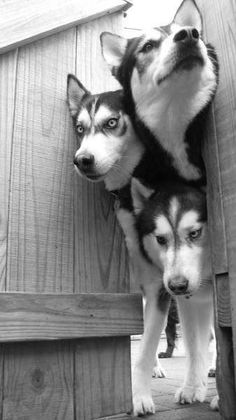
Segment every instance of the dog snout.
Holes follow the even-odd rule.
[[[195,28],[186,28],[181,30],[175,34],[174,39],[173,37],[174,42],[188,43],[195,44],[199,39],[199,33],[197,29]]]
[[[86,153],[88,154],[83,154],[76,156],[75,156],[73,161],[74,165],[78,167],[81,171],[86,172],[92,169],[92,168],[94,164],[94,155],[90,154]]]
[[[185,294],[187,292],[188,288],[189,282],[185,277],[181,276],[176,276],[169,279],[168,283],[168,287],[170,290],[172,292],[177,295]]]

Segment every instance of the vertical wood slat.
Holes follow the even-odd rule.
[[[8,218],[9,196],[10,183],[11,163],[12,142],[14,115],[14,109],[15,103],[14,99],[15,95],[16,71],[17,63],[17,50],[0,57],[0,89],[1,93],[0,98],[0,178],[0,231],[0,290],[5,292],[7,269],[7,248]],[[2,413],[4,366],[3,367],[4,357],[4,346],[0,345],[0,378],[1,383],[0,390],[0,413]]]
[[[0,98],[0,128],[1,126],[0,135],[0,184],[1,188],[0,195],[1,193],[0,206],[0,290],[4,292],[6,283],[6,271],[7,249],[8,214],[10,181],[11,159],[12,140],[14,115],[14,102],[16,77],[17,55],[17,50],[0,57],[0,89],[1,93]]]
[[[214,154],[208,154],[207,165],[210,169],[208,176],[212,185],[209,203],[215,204],[213,199],[217,197],[217,187],[214,182],[220,181],[219,199],[221,205],[216,207],[221,213],[220,218],[210,204],[212,221],[211,225],[213,241],[220,243],[216,247],[219,259],[216,265],[217,270],[216,287],[218,293],[221,288],[218,283],[222,281],[222,276],[227,280],[225,284],[229,288],[224,298],[228,297],[228,302],[224,301],[224,305],[217,309],[216,319],[227,320],[232,319],[232,331],[226,327],[218,326],[217,336],[220,342],[219,352],[220,374],[218,381],[221,398],[221,412],[224,419],[236,418],[236,409],[233,396],[236,391],[235,377],[236,365],[236,246],[236,214],[235,210],[236,198],[236,169],[235,165],[236,153],[235,141],[236,129],[235,121],[236,81],[235,70],[236,58],[236,30],[235,26],[236,8],[235,2],[230,0],[226,2],[209,0],[205,1],[200,0],[200,7],[203,12],[207,39],[216,47],[220,64],[220,80],[218,90],[213,109],[214,129],[207,137]],[[219,167],[212,168],[211,163],[216,158]],[[231,340],[227,339],[229,331],[232,336]],[[235,360],[232,367],[230,358]],[[221,232],[222,236],[216,234]]]
[[[120,228],[114,214],[113,201],[102,185],[94,185],[75,176],[75,292],[128,292],[130,288],[129,270],[127,253]],[[128,336],[118,339],[109,340],[97,339],[95,343],[91,340],[80,341],[77,346],[75,355],[76,375],[75,381],[76,389],[76,418],[80,420],[88,420],[109,415],[119,414],[121,411],[126,412],[131,409],[130,347]],[[77,29],[77,36],[76,75],[91,92],[95,93],[119,88],[118,83],[111,77],[108,69],[102,58],[99,38],[101,31],[122,32],[121,19],[114,15],[81,25]],[[79,374],[85,379],[81,383]],[[83,241],[80,239],[83,231]]]
[[[73,71],[75,63],[75,28],[68,31],[19,49],[18,59],[12,156],[11,191],[9,201],[9,223],[7,277],[7,290],[13,291],[17,290],[31,292],[51,292],[55,291],[72,292],[74,287],[73,264],[73,213],[72,168],[68,163],[73,153],[73,145],[66,141],[69,129],[69,120],[66,115],[65,93],[66,89],[65,73]],[[2,414],[2,420],[10,419],[17,420],[20,418],[39,420],[56,418],[70,420],[74,419],[74,373],[72,369],[74,355],[72,343],[41,343],[29,343],[9,345],[5,346],[4,381],[3,388],[4,396]]]

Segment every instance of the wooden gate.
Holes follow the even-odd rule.
[[[205,37],[215,46],[219,58],[220,70],[219,88],[212,109],[205,150],[206,165],[208,174],[208,187],[209,198],[208,202],[209,212],[209,222],[211,234],[213,268],[215,283],[216,320],[218,347],[218,375],[217,380],[220,397],[220,411],[223,419],[230,420],[236,419],[236,283],[236,117],[235,113],[236,91],[236,5],[234,0],[198,0],[199,6],[204,15]]]
[[[129,335],[142,332],[142,308],[140,296],[129,294],[130,286],[129,268],[123,238],[113,212],[113,201],[102,185],[93,185],[81,180],[73,173],[73,159],[76,143],[66,103],[66,79],[68,73],[75,73],[88,88],[96,92],[116,87],[100,55],[99,34],[105,30],[121,32],[122,14],[126,4],[123,0],[80,1],[76,0],[21,0],[8,0],[0,3],[0,243],[0,342],[0,419],[5,420],[89,420],[124,413],[131,408],[130,355]]]

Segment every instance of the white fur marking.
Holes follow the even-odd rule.
[[[191,210],[186,212],[182,215],[182,216],[178,224],[178,231],[179,233],[184,230],[193,229],[198,229],[202,226],[201,225],[198,220],[199,218],[199,213],[198,215],[197,211]]]

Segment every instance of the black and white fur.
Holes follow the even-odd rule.
[[[205,194],[198,189],[177,183],[168,183],[157,185],[157,192],[152,194],[148,198],[149,193],[137,180],[133,179],[132,184],[132,193],[136,215],[136,229],[138,233],[140,248],[144,256],[150,264],[155,266],[163,271],[163,283],[168,293],[176,297],[187,356],[187,369],[183,385],[176,393],[176,401],[182,404],[198,401],[204,401],[206,395],[208,370],[208,347],[213,325],[213,293],[211,275],[210,252],[207,222],[206,199]]]
[[[107,190],[118,193],[120,204],[117,216],[125,235],[127,244],[133,263],[134,275],[142,288],[146,301],[144,319],[144,331],[139,356],[133,373],[133,410],[135,415],[140,414],[151,413],[155,411],[151,395],[151,380],[154,357],[161,332],[164,324],[169,299],[164,299],[162,305],[157,305],[157,299],[162,289],[162,270],[150,263],[141,255],[134,222],[133,209],[129,183],[131,176],[135,176],[145,185],[151,188],[155,188],[157,180],[176,179],[196,185],[205,185],[204,168],[198,152],[202,130],[197,130],[193,137],[188,134],[187,139],[194,138],[194,144],[197,150],[193,165],[189,160],[193,154],[186,143],[186,167],[191,169],[189,173],[178,171],[177,158],[172,156],[171,151],[175,144],[172,134],[176,128],[175,122],[179,120],[178,103],[174,99],[181,89],[174,90],[171,117],[160,107],[154,108],[157,115],[153,117],[156,122],[164,120],[170,121],[169,125],[168,141],[171,146],[166,150],[156,138],[152,131],[139,116],[138,109],[134,101],[134,91],[131,91],[131,76],[136,64],[135,52],[144,38],[128,41],[117,36],[119,46],[115,49],[119,57],[114,60],[114,47],[112,51],[112,67],[117,76],[120,71],[124,76],[118,77],[124,88],[124,95],[118,91],[114,93],[110,92],[99,95],[92,95],[71,75],[68,79],[68,103],[79,141],[79,147],[76,153],[74,163],[80,173],[92,182],[104,180]],[[155,98],[163,98],[165,104],[165,94],[175,85],[167,82],[173,79],[178,87],[178,78],[182,79],[182,73],[187,79],[200,65],[201,60],[195,59],[192,64],[188,63],[176,67],[172,74],[163,81],[165,89],[159,90]],[[178,133],[182,132],[184,142],[186,133],[193,132],[196,120],[201,119],[197,107],[195,116],[191,114],[192,121],[185,118]],[[203,107],[209,102],[214,92],[214,84],[211,78],[206,80],[206,96]],[[184,95],[179,97],[179,101],[186,102],[186,110],[190,107],[191,102],[187,101],[188,89]],[[176,15],[175,24],[181,15],[187,14],[183,6]],[[143,65],[139,62],[144,74],[148,64],[145,58]],[[124,44],[123,55],[120,54],[120,39]],[[212,61],[207,60],[203,67],[212,66]],[[104,38],[115,39],[113,35],[106,34]],[[107,50],[103,45],[103,53],[107,59]],[[216,84],[216,73],[211,72],[212,77]],[[155,101],[148,105],[150,112]],[[138,141],[137,132],[143,142]],[[192,0],[185,0],[185,3],[190,4]],[[181,144],[180,137],[178,135],[178,144]],[[196,89],[200,88],[201,84],[197,84]],[[195,176],[191,175],[193,167]],[[109,113],[112,108],[115,113]],[[131,47],[126,50],[128,43]],[[191,89],[188,94],[193,95]],[[165,34],[164,40],[169,37]]]
[[[152,189],[156,190],[156,186],[167,182],[201,188],[206,186],[205,169],[201,154],[201,144],[207,110],[214,96],[218,80],[218,68],[217,59],[213,48],[202,41],[202,18],[194,0],[184,0],[170,25],[152,30],[136,38],[128,39],[106,32],[101,35],[102,54],[110,67],[113,74],[121,84],[124,90],[124,102],[125,110],[130,117],[136,132],[145,146],[145,153],[133,174],[149,191],[144,188],[144,195],[149,195]],[[168,303],[156,304],[162,285],[162,272],[161,268],[156,278],[144,276],[149,271],[144,264],[145,269],[142,274],[142,289],[146,297],[145,324],[140,354],[135,367],[133,378],[133,396],[134,414],[154,413],[154,406],[151,396],[151,373],[155,351],[163,325]],[[124,208],[119,217],[132,251],[136,233],[132,233],[131,224]],[[196,399],[203,401],[205,392],[195,389],[190,396],[184,391],[180,393],[179,402],[191,402]],[[139,262],[137,257],[135,263],[139,269]]]
[[[205,184],[205,172],[201,154],[201,142],[206,110],[213,97],[217,87],[218,67],[215,53],[213,47],[204,43],[201,37],[202,33],[202,19],[194,0],[184,0],[178,10],[172,23],[167,26],[153,29],[139,37],[128,39],[106,32],[102,33],[101,38],[102,52],[113,73],[124,89],[126,111],[130,116],[141,140],[154,154],[160,163],[158,170],[158,180],[177,179],[201,185]]]

